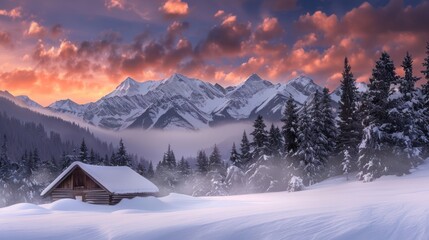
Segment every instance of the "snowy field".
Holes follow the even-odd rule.
[[[124,201],[115,206],[100,206],[87,204],[71,200],[63,200],[44,205],[20,204],[0,209],[0,239],[176,239],[351,239],[429,239],[429,164],[425,163],[410,175],[402,177],[383,177],[371,183],[365,183],[354,181],[345,181],[344,176],[330,179],[301,192],[291,193],[284,192],[222,197],[195,198],[176,194],[161,198],[140,198]]]

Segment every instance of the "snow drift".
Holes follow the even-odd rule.
[[[104,206],[92,205],[72,200],[62,200],[46,205],[20,204],[0,209],[0,237],[7,239],[429,239],[428,223],[429,219],[429,165],[427,161],[410,175],[400,177],[392,176],[383,177],[374,182],[364,183],[357,181],[346,181],[344,177],[332,178],[308,188],[304,191],[291,193],[283,192],[233,196],[196,198],[178,194],[174,194],[161,198],[148,197],[122,201],[116,206]]]

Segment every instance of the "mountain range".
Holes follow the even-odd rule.
[[[258,115],[262,115],[266,120],[277,121],[281,119],[285,104],[288,98],[292,97],[299,106],[303,105],[315,91],[322,92],[322,87],[318,85],[309,77],[301,76],[293,79],[286,83],[273,83],[260,77],[256,74],[252,74],[245,81],[238,85],[225,88],[218,84],[214,84],[185,76],[177,73],[163,80],[139,82],[128,77],[113,91],[95,102],[84,104],[78,104],[69,99],[57,101],[46,107],[50,111],[72,115],[76,116],[91,124],[104,128],[115,130],[132,129],[183,129],[196,130],[227,123],[252,120]],[[40,105],[25,96],[18,96],[19,100],[33,108],[41,108]],[[334,106],[339,100],[340,89],[336,89],[331,94]],[[359,83],[357,87],[361,91],[365,91],[367,86],[363,83]]]

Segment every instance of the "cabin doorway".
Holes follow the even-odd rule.
[[[76,195],[75,198],[77,200],[83,202],[83,196],[81,195]]]

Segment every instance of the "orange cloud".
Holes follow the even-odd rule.
[[[225,14],[224,10],[218,10],[214,15],[215,18],[220,17]]]
[[[15,8],[9,11],[2,9],[0,9],[0,16],[5,16],[10,17],[14,19],[16,18],[20,18],[22,13],[21,12],[21,8],[19,7],[17,8]]]
[[[294,47],[295,49],[302,48],[313,45],[314,44],[318,41],[317,35],[314,33],[310,33],[306,35],[301,39],[299,39],[295,42]]]
[[[109,9],[117,8],[122,9],[124,9],[125,4],[125,0],[106,0],[105,2],[105,6]]]
[[[170,17],[177,17],[184,16],[188,15],[189,11],[189,8],[188,3],[184,2],[183,2],[180,0],[167,0],[159,9],[160,11],[164,13],[165,16]]]
[[[35,21],[32,21],[27,31],[26,32],[27,35],[32,36],[40,37],[44,35],[46,31],[44,27]]]
[[[284,32],[284,30],[280,25],[277,18],[273,17],[265,17],[263,21],[258,27],[255,33],[255,35],[256,39],[261,40],[268,40],[281,36]]]

